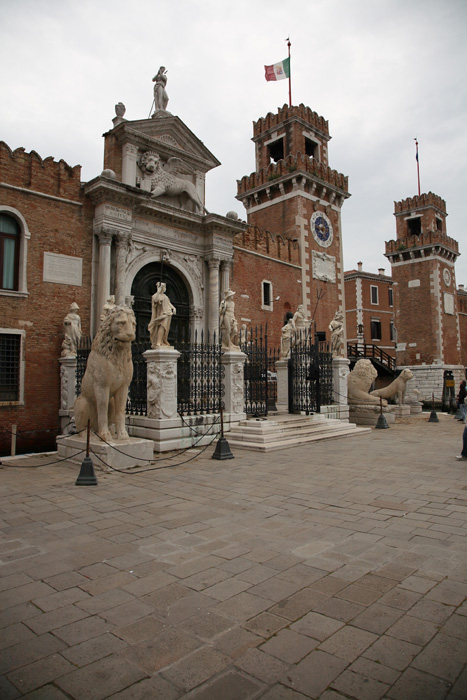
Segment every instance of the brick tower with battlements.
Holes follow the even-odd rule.
[[[439,364],[453,366],[461,365],[461,350],[457,309],[457,297],[454,266],[459,253],[457,242],[446,234],[446,202],[440,197],[431,192],[395,203],[396,239],[386,243],[386,256],[392,265],[392,277],[397,289],[396,315],[395,322],[397,334],[397,366]]]
[[[327,121],[309,108],[302,105],[279,108],[276,114],[271,113],[253,123],[253,141],[255,145],[256,171],[237,182],[237,197],[246,208],[248,224],[257,232],[280,238],[285,244],[284,249],[298,249],[297,259],[290,261],[286,281],[277,280],[286,291],[277,305],[281,320],[288,307],[303,304],[308,317],[313,317],[320,335],[330,337],[328,326],[337,310],[345,311],[341,225],[341,207],[349,194],[347,177],[328,166],[329,125]],[[255,273],[259,280],[252,280],[251,273],[242,275],[242,259],[237,255],[235,271],[235,283],[238,290],[245,290],[261,284],[262,268],[267,261],[258,258]],[[242,306],[241,294],[237,294],[237,302]],[[243,249],[242,254],[245,259],[248,255]]]

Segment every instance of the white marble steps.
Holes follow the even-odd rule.
[[[371,428],[363,427],[358,427],[353,423],[337,419],[330,419],[318,414],[310,416],[284,414],[270,417],[266,419],[247,419],[234,426],[226,435],[227,440],[231,448],[238,448],[264,452],[283,449],[320,440],[324,440],[356,436],[371,432]]]

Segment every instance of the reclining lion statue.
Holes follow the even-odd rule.
[[[110,431],[110,427],[114,422],[118,441],[129,438],[125,426],[125,410],[129,386],[133,375],[131,344],[135,339],[136,320],[133,312],[128,306],[112,306],[105,314],[92,345],[81,387],[81,394],[77,397],[74,407],[75,422],[78,433],[85,429],[89,419],[91,428],[106,442],[114,439]]]
[[[354,368],[349,374],[347,379],[348,391],[348,404],[380,404],[380,398],[369,393],[372,384],[377,376],[377,371],[374,367],[369,359],[360,359],[355,364]],[[387,406],[387,401],[383,399],[382,404]]]
[[[413,374],[411,370],[406,367],[393,382],[387,386],[377,390],[372,391],[370,395],[387,399],[397,396],[398,403],[399,405],[404,404],[405,400],[406,386],[408,381],[409,381],[413,378]]]

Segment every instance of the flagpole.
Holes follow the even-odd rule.
[[[417,169],[418,187],[418,196],[420,196],[421,192],[420,187],[420,183],[419,164],[418,143],[418,141],[416,137],[415,136],[416,154]]]
[[[287,41],[288,48],[289,66],[289,107],[293,106],[292,105],[291,81],[291,70],[290,59],[291,51],[290,53],[291,43],[289,38],[285,41]]]

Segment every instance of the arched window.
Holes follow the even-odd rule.
[[[21,229],[16,219],[9,215],[4,213],[0,213],[0,289],[7,290],[18,290],[19,254]]]

